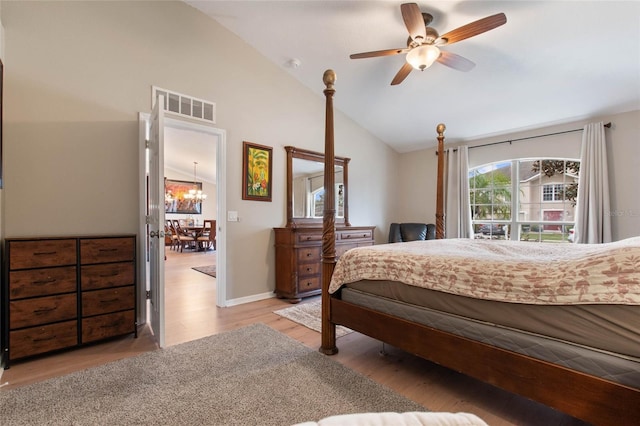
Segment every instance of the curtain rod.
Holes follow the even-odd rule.
[[[468,149],[483,147],[500,144],[507,143],[511,144],[513,142],[525,140],[538,138],[556,135],[575,132],[579,131],[583,131],[583,127],[579,129],[576,129],[546,134],[534,136],[520,138],[490,143],[472,146],[470,145]],[[611,127],[612,123],[611,122],[604,124],[604,127],[609,128]]]

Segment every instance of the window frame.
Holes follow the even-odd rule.
[[[570,183],[577,183],[577,176],[568,171],[566,164],[570,162],[580,162],[580,159],[551,157],[535,157],[533,158],[518,158],[503,160],[482,164],[469,169],[469,198],[472,211],[472,222],[476,238],[500,239],[534,241],[549,241],[569,242],[570,231],[575,225],[575,205],[565,198],[565,190]],[[491,175],[491,183],[485,187],[478,187],[476,178],[479,174],[487,174],[500,168],[504,168],[507,163],[510,167],[510,208],[504,218],[493,218],[497,199],[500,206],[504,207],[502,200],[494,198],[494,174]],[[564,161],[564,172],[557,172],[554,176],[560,174],[563,182],[554,182],[542,183],[545,175],[541,169],[538,174],[525,179],[521,178],[521,166],[526,163],[532,164],[536,161]],[[563,211],[561,220],[544,220],[543,211],[550,210]],[[524,187],[530,197],[537,187],[539,192],[538,201],[521,202],[524,195]],[[484,195],[490,194],[490,203],[477,203],[480,189],[485,191]],[[544,187],[552,187],[551,200],[544,200]],[[496,225],[506,227],[506,231],[498,234],[493,234],[493,230]],[[476,218],[478,209],[483,209],[488,217]],[[487,231],[487,225],[490,230],[489,234],[481,232],[482,226]],[[537,211],[537,217],[530,217],[529,213]],[[505,185],[499,185],[498,188],[504,189]],[[477,172],[483,169],[487,170],[482,173]]]

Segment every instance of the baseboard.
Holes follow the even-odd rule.
[[[226,305],[227,307],[239,305],[253,302],[267,299],[276,297],[274,292],[267,292],[269,293],[264,293],[235,299],[227,300]]]

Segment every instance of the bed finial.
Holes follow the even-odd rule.
[[[437,180],[436,218],[436,239],[443,239],[445,235],[444,200],[444,195],[443,191],[444,179],[443,175],[444,173],[444,132],[446,128],[445,124],[441,123],[436,126],[438,145],[438,157]]]
[[[337,78],[335,71],[329,69],[324,72],[323,77],[323,81],[327,89],[333,89],[333,86]]]

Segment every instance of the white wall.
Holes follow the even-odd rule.
[[[151,85],[155,85],[217,103],[217,127],[227,131],[227,209],[238,211],[240,222],[221,223],[227,230],[227,298],[232,300],[257,295],[270,295],[275,286],[273,227],[285,226],[285,145],[324,151],[324,102],[322,76],[326,69],[318,69],[318,87],[311,91],[211,19],[181,2],[98,2],[2,2],[2,18],[6,28],[5,133],[5,237],[67,235],[71,234],[137,232],[138,198],[137,169],[138,111],[150,111]],[[399,155],[337,111],[335,115],[336,155],[350,157],[350,221],[355,225],[376,225],[378,242],[385,241]],[[273,147],[273,199],[271,203],[241,200],[243,140]],[[338,78],[337,95],[341,92]]]
[[[595,117],[561,125],[543,127],[522,132],[450,144],[445,140],[445,147],[455,146],[465,144],[471,147],[496,142],[583,128],[586,123],[600,121],[613,123],[612,128],[605,130],[608,147],[608,160],[610,179],[612,225],[613,239],[617,240],[640,235],[640,198],[635,195],[640,184],[640,146],[637,141],[640,134],[640,110],[609,116]],[[435,214],[437,157],[433,148],[402,155],[400,167],[402,191],[399,214],[403,221],[422,218],[435,224]],[[582,131],[557,135],[477,148],[468,150],[470,167],[506,159],[545,156],[554,156],[568,158],[580,158]],[[434,128],[433,135],[434,142],[436,133]]]

